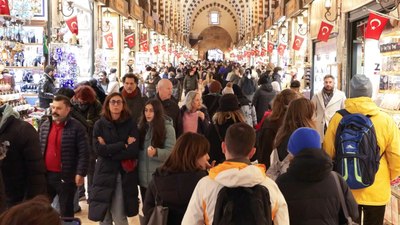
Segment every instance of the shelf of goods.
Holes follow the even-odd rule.
[[[392,116],[398,127],[400,130],[400,33],[396,31],[385,35],[380,40],[380,48],[382,61],[380,75],[379,89],[376,102],[380,107],[382,111]],[[399,224],[400,183],[400,178],[398,178],[391,182],[392,192],[390,202],[386,205],[385,218],[385,224]]]

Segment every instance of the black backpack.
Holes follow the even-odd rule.
[[[213,221],[213,225],[249,225],[247,224],[256,225],[269,225],[273,224],[272,221],[271,205],[269,192],[267,188],[261,185],[256,185],[252,187],[240,187],[232,188],[224,187],[219,191],[216,203]]]

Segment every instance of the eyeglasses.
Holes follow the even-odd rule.
[[[124,102],[121,100],[111,100],[109,103],[109,104],[114,105],[120,105]]]

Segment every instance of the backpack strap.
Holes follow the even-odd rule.
[[[352,113],[350,113],[345,109],[341,109],[336,112],[339,113],[341,115],[343,116],[341,117],[344,117],[351,114]]]
[[[347,206],[345,202],[345,200],[342,187],[341,187],[337,172],[331,171],[331,176],[333,176],[336,186],[336,187],[338,194],[340,202],[344,216],[346,219],[348,223],[346,223],[350,225],[354,224],[352,219],[349,215],[349,210],[348,212]]]

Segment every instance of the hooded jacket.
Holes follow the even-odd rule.
[[[138,166],[139,178],[139,186],[147,188],[152,178],[152,174],[156,171],[157,168],[161,166],[168,157],[169,156],[176,141],[175,131],[173,127],[172,121],[170,118],[166,118],[165,121],[166,136],[163,148],[157,148],[157,154],[153,157],[149,157],[147,153],[147,147],[151,146],[152,136],[152,129],[156,129],[150,126],[146,133],[145,137],[143,141],[144,143],[143,148],[139,152],[139,162]]]
[[[19,120],[19,115],[10,105],[6,104],[0,121],[0,144],[1,158],[5,157],[2,161],[1,171],[3,176],[6,196],[7,205],[10,207],[19,203],[24,200],[29,199],[41,194],[46,194],[47,187],[45,175],[45,167],[42,155],[40,150],[40,146],[38,134],[34,127],[28,123],[20,119]]]
[[[38,90],[38,95],[41,109],[42,108],[48,108],[54,97],[56,90],[55,83],[54,85],[55,80],[54,78],[45,73],[39,83]]]
[[[332,169],[332,162],[328,155],[320,149],[304,149],[296,156],[292,160],[286,173],[282,174],[277,178],[276,182],[285,198],[288,206],[291,225],[307,225],[311,224],[326,225],[331,225],[344,224],[346,220],[343,215],[336,185],[334,178],[331,173]],[[355,220],[358,218],[358,206],[353,197],[345,181],[339,176],[340,183],[348,210],[350,216]]]
[[[385,113],[380,111],[377,105],[368,97],[358,97],[345,100],[345,109],[350,113],[360,113],[365,115],[369,115],[375,129],[378,145],[380,149],[381,158],[379,168],[375,176],[375,181],[371,186],[362,189],[352,190],[352,192],[358,204],[364,205],[379,206],[386,205],[390,198],[391,193],[390,182],[400,175],[400,133],[398,128],[392,117]],[[323,144],[324,148],[331,158],[335,159],[335,138],[338,125],[342,117],[339,113],[336,113],[331,120],[326,132],[325,135]]]
[[[210,175],[201,179],[196,186],[183,219],[182,225],[211,225],[213,222],[215,207],[219,191],[224,187],[252,187],[256,185],[264,185],[268,190],[270,195],[272,215],[272,219],[275,225],[289,225],[289,216],[286,202],[281,192],[276,184],[265,175],[265,167],[259,164],[255,165],[249,165],[250,161],[248,159],[248,163],[227,161],[211,169],[209,174]]]
[[[271,83],[265,83],[258,88],[255,93],[252,100],[252,104],[253,104],[256,110],[257,118],[257,122],[260,122],[266,110],[271,109],[270,103],[275,96],[276,94],[273,90]]]

